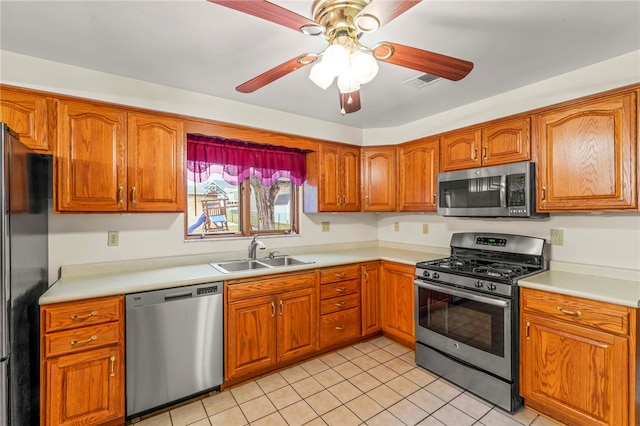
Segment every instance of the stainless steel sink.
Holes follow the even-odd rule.
[[[286,254],[285,256],[278,256],[270,258],[256,259],[257,260],[248,259],[236,260],[214,263],[210,263],[210,265],[222,272],[227,273],[248,271],[256,269],[267,269],[288,267],[314,263],[300,260]]]

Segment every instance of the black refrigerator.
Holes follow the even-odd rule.
[[[1,206],[2,212],[0,223],[1,234],[0,249],[1,278],[0,285],[0,389],[0,425],[39,425],[39,311],[38,298],[48,289],[48,218],[51,207],[51,157],[36,153],[21,143],[17,135],[4,123],[0,123],[1,151],[0,171],[2,190]]]

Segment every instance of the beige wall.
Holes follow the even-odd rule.
[[[241,124],[283,132],[366,145],[400,142],[625,85],[640,82],[640,51],[608,61],[393,129],[357,129],[170,88],[7,52],[0,50],[0,82],[59,93]],[[550,228],[564,229],[565,246],[552,248],[552,260],[619,267],[640,270],[640,214],[569,215],[555,214],[548,219],[523,221],[444,218],[433,214],[357,214],[302,215],[302,236],[263,239],[269,249],[378,240],[447,248],[451,233],[462,231],[491,231],[525,234],[548,238]],[[99,214],[95,215],[54,215],[50,221],[50,279],[54,281],[61,265],[180,255],[190,255],[245,250],[249,240],[233,240],[184,242],[184,216],[180,214]],[[120,233],[120,246],[107,248],[107,233],[117,229]],[[320,224],[324,221],[331,221],[331,231],[322,233]],[[430,234],[422,234],[422,223],[430,224]],[[393,231],[393,222],[400,222],[400,232]]]

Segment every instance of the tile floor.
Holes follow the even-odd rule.
[[[341,349],[211,396],[145,418],[133,426],[216,426],[253,425],[293,426],[304,425],[375,426],[434,425],[463,426],[469,425],[488,426],[547,426],[558,424],[523,407],[515,413],[508,413],[417,366],[414,360],[414,352],[384,337],[376,338]]]

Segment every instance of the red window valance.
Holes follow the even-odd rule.
[[[251,176],[259,178],[263,186],[270,186],[279,178],[283,177],[288,178],[296,185],[302,185],[306,176],[306,165],[305,152],[299,149],[268,145],[208,136],[187,134],[187,168],[189,177],[196,182],[206,181],[212,173],[220,173],[226,182],[235,185]]]

